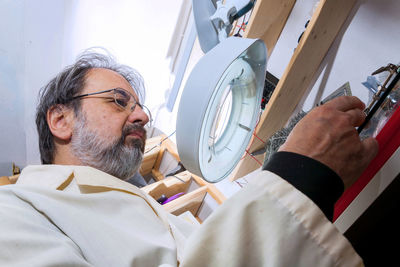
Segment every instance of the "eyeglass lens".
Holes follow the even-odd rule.
[[[117,88],[115,89],[114,90],[114,95],[115,103],[121,107],[125,109],[128,107],[129,102],[133,103],[130,109],[132,112],[135,108],[137,103],[133,96],[132,96],[124,90],[122,89]],[[142,104],[138,104],[141,109],[145,112],[149,119],[149,126],[153,125],[152,124],[152,116],[150,111],[146,106]]]
[[[114,95],[115,103],[125,109],[128,106],[129,102],[132,102],[132,105],[131,109],[132,111],[135,107],[136,103],[135,99],[132,97],[128,93],[121,89],[116,88],[115,90],[114,88]],[[132,99],[131,101],[131,97]]]

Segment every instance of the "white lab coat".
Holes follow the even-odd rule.
[[[253,175],[253,183],[245,187],[219,207],[201,226],[192,225],[166,212],[156,201],[136,187],[98,170],[89,167],[77,166],[38,165],[26,167],[21,174],[17,185],[0,186],[0,266],[178,266],[275,266],[363,266],[362,261],[350,244],[326,218],[316,205],[304,195],[278,176],[270,172],[263,171]]]

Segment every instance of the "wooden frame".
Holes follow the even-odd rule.
[[[163,195],[170,197],[182,192],[186,194],[164,205],[164,208],[169,212],[175,215],[179,215],[189,210],[195,218],[196,217],[206,195],[208,194],[220,205],[227,199],[213,184],[209,184],[201,178],[192,174],[188,170],[172,176],[168,177],[157,182],[141,188],[145,192],[157,200]],[[187,191],[192,183],[196,183],[198,188],[197,188],[190,192]]]
[[[151,173],[152,169],[153,169],[160,151],[161,149],[159,145],[158,145],[161,141],[163,137],[162,135],[151,138],[148,138],[146,141],[143,160],[141,166],[139,170],[139,173],[143,176],[148,174]]]
[[[253,138],[247,150],[248,152],[239,163],[230,177],[231,180],[235,180],[260,167],[259,162],[263,161],[264,155],[257,155],[254,160],[249,154],[263,148],[264,143],[259,140],[266,140],[274,133],[283,127],[294,111],[297,105],[307,91],[313,79],[317,72],[322,61],[351,12],[357,0],[321,0],[309,23],[291,60],[279,82],[265,110],[255,131],[255,135],[259,138]],[[274,15],[275,10],[268,10],[267,6],[278,5],[284,14],[289,14],[292,8],[291,1],[286,1],[280,6],[281,1],[269,0],[258,0],[253,14],[254,18],[246,29],[247,33],[246,37],[261,38],[273,48],[277,40],[276,36],[283,26],[283,21],[286,21],[287,17],[284,20]],[[274,25],[278,25],[278,29],[274,30],[270,28]],[[272,16],[274,21],[267,21],[268,16]],[[266,19],[266,23],[262,22]]]
[[[151,173],[157,182],[141,188],[141,189],[157,200],[163,195],[170,197],[183,192],[186,194],[164,205],[164,208],[169,212],[175,215],[179,215],[189,210],[200,222],[201,220],[197,216],[206,195],[208,194],[220,205],[227,199],[214,185],[207,182],[201,178],[186,171],[177,174],[173,176],[165,177],[159,170],[164,155],[167,150],[179,163],[180,159],[177,150],[176,145],[164,135],[161,135],[150,139],[146,142],[146,149],[151,149],[155,146],[158,146],[158,150],[150,151],[148,155],[147,152],[143,161],[144,167],[142,168],[143,174]],[[198,188],[190,192],[187,191],[192,183],[196,183]],[[157,145],[162,141],[161,146]],[[151,166],[151,170],[147,169]]]
[[[294,5],[297,0],[258,0],[254,8],[243,37],[246,38],[259,38],[263,40],[267,47],[268,51],[268,57],[270,56],[286,23],[289,16]]]
[[[11,176],[1,176],[0,179],[0,186],[2,185],[15,184],[19,177],[19,175],[15,175]]]
[[[177,174],[176,177],[172,176],[159,181],[141,188],[144,191],[155,199],[159,199],[163,195],[170,197],[177,194],[181,192],[187,192],[191,179],[191,175],[188,171]]]
[[[179,163],[180,159],[178,155],[176,146],[165,134],[161,134],[161,135],[147,139],[146,142],[145,152],[142,164],[139,171],[142,176],[144,176],[151,173],[154,179],[158,181],[164,179],[164,175],[160,171],[160,166],[165,153],[167,150]]]

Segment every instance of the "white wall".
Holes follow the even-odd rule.
[[[182,0],[163,1],[159,0],[145,1],[133,0],[87,0],[83,1],[73,0],[0,0],[0,30],[1,34],[0,51],[0,120],[1,130],[0,147],[3,153],[0,154],[0,175],[9,174],[11,170],[11,161],[22,167],[40,162],[37,144],[37,135],[34,120],[38,90],[66,65],[72,63],[79,52],[91,46],[103,46],[115,55],[119,61],[135,68],[144,76],[147,89],[147,105],[154,109],[164,101],[164,91],[170,87],[168,63],[165,58]]]
[[[35,120],[35,112],[38,99],[38,92],[62,67],[62,63],[64,32],[63,33],[65,14],[65,7],[66,1],[62,0],[52,1],[53,0],[30,1],[19,1],[24,3],[23,18],[24,25],[23,32],[23,46],[20,52],[24,59],[24,66],[23,75],[19,78],[23,82],[24,108],[24,126],[21,130],[25,130],[26,138],[26,164],[40,164],[40,159],[37,142],[38,135],[37,134]]]
[[[397,50],[400,37],[400,30],[398,26],[400,21],[398,15],[400,12],[400,2],[395,0],[360,0],[354,10],[354,16],[345,29],[339,36],[336,43],[331,48],[329,54],[325,59],[322,65],[328,66],[329,72],[325,72],[326,68],[321,74],[304,105],[304,110],[309,110],[313,105],[315,97],[324,98],[349,80],[353,93],[365,102],[368,100],[368,91],[361,85],[371,73],[381,66],[387,65],[389,62],[397,64],[400,60],[400,56]],[[271,57],[268,62],[268,70],[278,77],[282,75],[290,59],[297,44],[297,40],[304,28],[304,24],[311,17],[312,11],[317,0],[298,0],[290,16],[286,26],[279,40]]]
[[[23,47],[22,41],[23,19],[23,14],[19,10],[24,10],[24,4],[20,1],[0,1],[0,17],[1,21],[0,26],[1,37],[0,46],[0,90],[1,94],[0,101],[0,123],[2,132],[0,140],[1,153],[0,154],[0,168],[6,174],[11,174],[11,162],[13,161],[18,164],[25,163],[26,158],[25,145],[25,133],[20,130],[24,128],[23,118],[24,114],[23,95],[23,82],[19,79],[23,75],[24,59],[20,52]],[[4,134],[6,132],[11,134]]]

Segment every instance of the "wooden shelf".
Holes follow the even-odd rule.
[[[168,198],[183,192],[185,194],[163,206],[169,212],[175,215],[179,215],[189,210],[198,221],[202,221],[198,216],[207,195],[209,195],[219,206],[227,199],[214,185],[207,182],[201,178],[187,171],[181,172],[172,176],[165,177],[159,170],[164,156],[167,151],[178,163],[180,160],[175,143],[168,140],[164,134],[150,139],[146,145],[146,149],[150,149],[161,142],[159,140],[165,140],[159,145],[156,156],[155,153],[146,153],[144,161],[145,167],[141,169],[141,175],[151,174],[157,182],[153,183],[140,189],[147,193],[156,200],[160,199],[163,195]],[[149,170],[150,165],[152,169]]]

